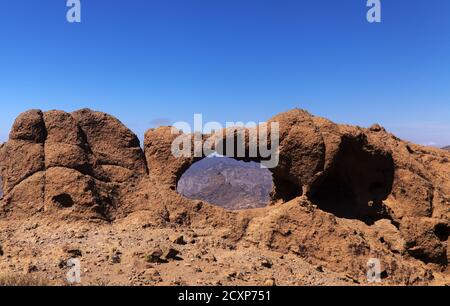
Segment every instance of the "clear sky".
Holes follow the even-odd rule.
[[[29,108],[73,110],[86,107],[114,114],[141,137],[145,130],[155,124],[179,121],[192,121],[194,112],[203,114],[207,121],[265,121],[279,112],[298,107],[339,122],[366,126],[377,122],[403,138],[424,144],[450,145],[450,0],[382,0],[382,24],[369,24],[366,20],[366,0],[97,0],[82,0],[82,24],[69,24],[66,20],[66,0],[0,0],[0,140],[5,140],[14,119],[19,113]]]

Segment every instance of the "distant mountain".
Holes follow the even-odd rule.
[[[447,147],[443,147],[442,149],[450,151],[450,146],[445,146]]]
[[[185,172],[178,185],[178,192],[188,198],[202,200],[229,209],[236,210],[262,207],[266,206],[270,199],[270,194],[273,185],[271,172],[267,169],[261,169],[259,164],[255,163],[246,163],[237,161],[233,159],[221,157],[206,158],[195,164]]]

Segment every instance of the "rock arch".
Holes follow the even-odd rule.
[[[37,202],[43,202],[46,209],[50,210],[55,207],[54,198],[67,193],[73,200],[75,209],[92,209],[108,215],[112,207],[119,208],[121,189],[134,186],[148,174],[166,188],[174,190],[183,173],[196,162],[206,157],[207,151],[195,156],[195,135],[185,135],[191,145],[192,155],[179,158],[172,155],[172,144],[182,133],[172,134],[172,127],[163,127],[149,130],[145,136],[144,153],[140,147],[138,138],[116,119],[106,114],[85,109],[70,114],[60,111],[42,112],[36,109],[22,114],[17,118],[10,135],[10,139],[1,149],[0,160],[4,189],[8,201],[13,201],[14,188],[25,188],[31,179],[34,190],[32,194],[21,192],[16,194],[35,196]],[[274,188],[271,195],[273,201],[286,202],[300,196],[305,196],[320,208],[339,217],[354,218],[370,222],[369,219],[376,219],[383,214],[383,202],[391,192],[394,174],[394,163],[390,153],[369,143],[363,129],[339,126],[324,119],[314,117],[305,111],[296,109],[276,116],[268,122],[268,127],[273,121],[279,125],[279,164],[270,170],[273,174]],[[225,129],[210,135],[200,135],[202,146],[209,140],[213,150],[223,149],[219,154],[243,161],[264,162],[261,152],[252,157],[248,144],[256,142],[250,137],[258,137],[254,130],[242,128],[238,129],[232,128],[232,133]],[[240,156],[232,152],[231,157],[227,152],[227,140],[236,143],[239,130],[244,136],[244,154]],[[271,146],[272,133],[269,129],[267,146]],[[72,194],[67,191],[68,186],[74,186]],[[55,205],[61,207],[71,205]]]
[[[162,127],[157,129],[152,129],[147,132],[145,138],[145,153],[149,167],[150,175],[169,186],[170,189],[175,190],[178,182],[185,171],[195,163],[207,157],[208,154],[202,151],[200,154],[194,154],[194,135],[184,135],[180,132],[172,134],[172,127]],[[293,167],[299,166],[297,162],[294,166],[293,161],[289,154],[279,154],[280,160],[278,166],[269,170],[272,172],[275,186],[272,195],[273,200],[279,200],[288,201],[303,194],[303,184],[309,180],[314,175],[309,171],[302,171]],[[250,156],[249,151],[250,135],[257,135],[248,129],[243,129],[245,152],[244,156],[239,156],[235,153],[231,154],[227,154],[226,140],[236,141],[237,134],[228,133],[224,130],[212,135],[201,135],[202,146],[207,141],[215,140],[211,143],[215,143],[223,149],[218,152],[216,146],[212,147],[216,153],[239,161],[260,163],[266,160],[259,153],[255,156]],[[190,142],[191,152],[190,156],[184,157],[174,157],[171,151],[172,143],[180,136],[187,137]],[[280,147],[284,146],[285,150],[289,150],[292,144],[287,137]],[[307,165],[302,165],[305,169]],[[298,173],[301,175],[294,175]]]
[[[175,191],[177,182],[185,170],[204,156],[176,158],[171,153],[171,143],[178,135],[172,135],[170,126],[152,129],[145,134],[145,151],[141,150],[138,138],[118,120],[106,114],[85,109],[70,114],[58,111],[45,112],[33,110],[21,114],[14,123],[8,142],[0,146],[0,176],[3,180],[3,196],[0,200],[0,217],[8,217],[19,211],[18,218],[45,213],[55,215],[65,220],[70,218],[81,219],[102,218],[110,220],[124,216],[133,211],[155,207],[160,210],[164,220],[189,220],[191,213],[201,219],[205,211],[219,216],[216,220],[229,227],[233,222],[220,218],[224,211],[181,198]],[[449,223],[449,187],[447,179],[450,165],[448,152],[404,142],[377,125],[368,129],[345,125],[339,125],[301,110],[297,109],[275,116],[269,122],[278,122],[280,146],[278,167],[272,169],[275,186],[273,200],[283,202],[302,195],[301,205],[312,205],[327,213],[330,220],[340,217],[361,220],[370,225],[379,218],[390,219],[406,241],[405,248],[411,255],[424,261],[446,264]],[[262,158],[244,158],[237,159],[260,161]]]
[[[271,200],[286,202],[300,196],[304,195],[320,208],[341,217],[363,220],[367,222],[383,217],[383,202],[391,192],[394,176],[394,164],[391,154],[380,148],[370,146],[364,134],[359,129],[339,130],[338,126],[330,122],[314,117],[302,110],[295,110],[275,116],[269,123],[275,120],[280,125],[279,146],[279,166],[269,170],[273,173],[274,187]],[[177,158],[172,155],[171,148],[172,142],[183,133],[172,134],[172,127],[163,127],[147,131],[145,139],[145,153],[150,169],[149,173],[175,190],[179,179],[188,168],[207,156],[193,157],[194,150],[189,157]],[[224,151],[217,153],[238,160],[260,162],[264,160],[261,156],[249,157],[249,135],[256,135],[245,128],[245,156],[226,155],[226,145],[223,145]],[[223,130],[213,135],[202,135],[202,142],[213,137],[219,138],[218,143],[226,143],[228,134]],[[194,135],[185,135],[190,141],[193,149]]]

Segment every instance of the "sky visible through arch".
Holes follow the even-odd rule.
[[[366,19],[366,1],[302,0],[132,0],[125,1],[82,0],[82,23],[70,25],[66,20],[66,0],[21,1],[2,0],[0,12],[0,141],[5,141],[14,118],[21,112],[30,108],[74,110],[86,107],[110,113],[117,117],[142,138],[144,131],[152,126],[180,121],[192,122],[194,113],[202,113],[205,121],[265,121],[277,113],[297,107],[338,122],[367,126],[377,122],[402,138],[423,144],[441,146],[450,145],[450,2],[443,0],[382,0],[382,24],[369,24]]]

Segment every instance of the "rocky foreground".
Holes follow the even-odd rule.
[[[449,258],[450,198],[450,152],[404,142],[377,125],[368,128],[340,125],[295,109],[272,118],[280,124],[280,165],[272,171],[274,183],[271,205],[259,209],[232,211],[181,196],[176,189],[182,175],[198,158],[174,158],[171,153],[171,143],[174,138],[169,127],[148,130],[142,151],[137,137],[116,119],[106,114],[85,109],[72,113],[57,111],[43,112],[34,110],[21,114],[14,123],[9,140],[0,147],[0,175],[3,181],[3,195],[0,202],[0,280],[22,274],[52,284],[64,284],[70,258],[81,259],[82,284],[162,285],[295,285],[366,284],[367,260],[374,258],[381,260],[383,284],[414,285],[435,284],[450,284]],[[246,158],[257,162],[261,158]]]

